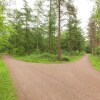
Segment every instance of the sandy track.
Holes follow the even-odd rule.
[[[20,100],[100,100],[100,72],[93,69],[88,59],[88,56],[86,55],[78,61],[73,63],[63,64],[41,64],[25,62],[16,60],[8,56],[4,56],[3,58],[9,69],[15,85],[19,99]]]

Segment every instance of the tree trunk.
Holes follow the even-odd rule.
[[[26,20],[26,30],[25,39],[26,37],[25,42],[25,54],[27,54],[27,44],[28,40],[27,42],[28,35],[27,30],[27,17]]]
[[[60,16],[61,18],[60,7],[61,0],[58,0],[58,60],[62,61],[60,60],[62,60],[61,55],[61,24],[60,26],[61,23]]]
[[[40,50],[39,49],[39,38],[38,37],[40,32],[39,29],[39,25],[38,27],[39,24],[38,19],[36,19],[37,23],[37,34],[35,35],[37,35],[36,39],[37,37],[36,42],[36,51]],[[39,14],[38,15],[39,17]]]
[[[17,32],[16,34],[16,46],[15,44],[17,50],[18,47],[17,46]],[[16,33],[17,31],[17,24],[16,26]],[[16,50],[16,54],[17,56],[17,52]]]
[[[51,10],[52,4],[52,0],[50,0],[50,6],[49,19],[49,51],[51,54],[52,50],[52,35],[51,22]]]

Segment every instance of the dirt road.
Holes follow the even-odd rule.
[[[19,99],[20,100],[100,100],[100,72],[93,69],[88,59],[88,56],[86,55],[78,61],[73,63],[63,64],[41,64],[25,62],[16,60],[8,56],[4,56],[3,58],[9,69],[15,85]]]

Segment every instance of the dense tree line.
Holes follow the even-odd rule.
[[[65,1],[67,0],[38,0],[34,2],[33,8],[29,6],[28,2],[27,0],[23,0],[23,6],[20,10],[7,8],[7,1],[1,0],[0,1],[0,52],[7,52],[18,55],[23,55],[30,54],[34,52],[46,52],[53,53],[57,54],[58,51],[58,59],[61,60],[61,53],[64,51],[72,53],[73,52],[79,52],[84,51],[85,44],[85,40],[83,36],[84,33],[83,32],[80,26],[80,20],[78,20],[77,15],[77,10],[73,3],[73,1],[71,0]]]
[[[94,9],[90,18],[88,26],[88,34],[89,38],[90,50],[92,54],[96,55],[100,55],[100,0],[96,0]]]

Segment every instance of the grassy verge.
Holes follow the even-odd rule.
[[[63,61],[58,61],[57,59],[57,55],[45,53],[41,54],[33,54],[25,56],[14,56],[15,58],[23,61],[29,62],[42,63],[61,63],[72,62],[76,61],[82,57],[82,55],[78,56],[67,56],[63,55],[63,57],[62,55]]]
[[[10,78],[9,72],[6,66],[1,59],[0,57],[0,100],[17,100],[16,92],[15,91],[14,87],[12,83],[12,80]]]
[[[89,57],[91,62],[95,69],[100,70],[100,57],[95,56],[91,55]]]
[[[80,58],[84,56],[82,55],[78,56],[74,56],[70,57],[70,61],[68,62],[74,62],[80,59],[82,59]]]

